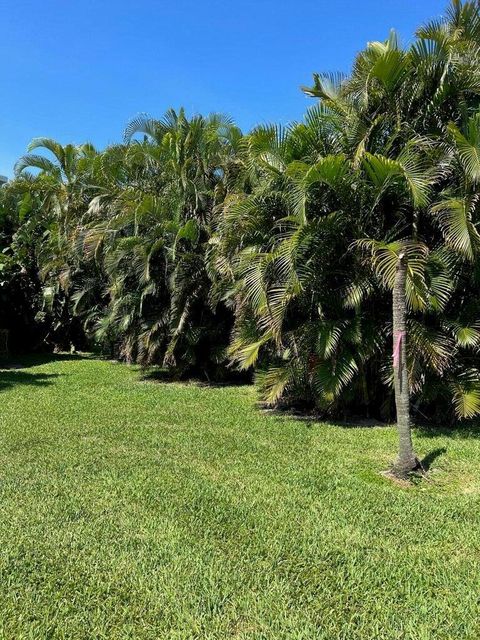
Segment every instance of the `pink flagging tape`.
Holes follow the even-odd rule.
[[[406,335],[406,331],[402,331],[398,332],[395,332],[393,337],[394,341],[393,350],[393,364],[394,368],[398,368],[400,357],[401,344]]]

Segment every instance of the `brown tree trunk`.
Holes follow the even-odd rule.
[[[418,467],[420,463],[414,452],[411,434],[409,384],[406,357],[406,295],[407,255],[403,251],[399,256],[396,271],[393,293],[393,341],[394,363],[394,382],[397,419],[397,426],[399,437],[399,448],[398,455],[392,470],[396,476],[404,478],[412,471]]]

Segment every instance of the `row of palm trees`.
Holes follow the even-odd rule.
[[[219,115],[187,117],[184,111],[170,111],[160,120],[141,115],[128,124],[122,143],[97,152],[91,144],[63,146],[47,138],[36,138],[16,166],[16,179],[2,189],[0,203],[3,243],[3,294],[15,299],[30,323],[41,328],[42,339],[62,346],[88,339],[115,357],[147,365],[160,363],[178,376],[196,374],[217,378],[233,370],[254,371],[264,400],[269,404],[313,408],[325,415],[391,417],[395,405],[401,444],[394,471],[402,476],[418,466],[410,436],[410,417],[435,422],[451,418],[472,418],[480,413],[480,275],[477,184],[480,179],[480,10],[477,2],[452,1],[445,18],[423,26],[408,49],[402,48],[394,32],[386,42],[372,42],[357,56],[350,76],[315,74],[313,86],[303,90],[317,100],[301,122],[287,126],[259,126],[246,136],[228,118]]]

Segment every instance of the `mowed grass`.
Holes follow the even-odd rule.
[[[0,639],[186,639],[363,639],[477,639],[480,635],[480,441],[474,433],[414,434],[418,452],[433,459],[430,479],[410,488],[395,485],[380,473],[392,458],[397,444],[393,428],[345,428],[265,414],[258,409],[253,387],[214,388],[142,381],[138,369],[100,360],[63,357],[50,361],[32,358],[17,362],[25,367],[0,372]]]

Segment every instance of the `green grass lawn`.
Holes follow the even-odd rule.
[[[414,434],[419,455],[434,453],[430,479],[410,488],[395,485],[380,474],[394,455],[397,437],[391,428],[344,428],[264,414],[256,406],[253,387],[216,388],[142,381],[138,369],[95,359],[66,358],[17,360],[24,367],[0,372],[0,639],[10,639],[265,639],[362,639],[477,639],[480,635],[480,440],[474,433]]]

